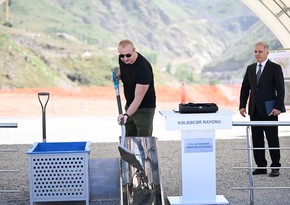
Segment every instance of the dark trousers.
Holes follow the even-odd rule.
[[[265,144],[264,137],[266,136],[269,148],[278,148],[280,147],[279,143],[278,130],[278,126],[252,126],[251,128],[252,134],[252,138],[253,148],[265,148]],[[267,165],[267,161],[265,157],[265,150],[254,150],[253,152],[255,161],[258,167],[266,167]],[[281,167],[280,160],[280,150],[278,149],[270,149],[269,151],[272,162],[271,167]],[[250,116],[250,120],[253,121],[278,121],[278,117],[276,116],[260,116],[256,111],[254,114]]]
[[[140,108],[142,109],[138,109],[127,121],[125,126],[126,128],[126,136],[141,136],[145,137],[148,136],[152,136],[153,128],[153,120],[155,112],[155,108]]]

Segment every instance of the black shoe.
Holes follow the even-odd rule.
[[[269,177],[278,177],[279,175],[279,170],[277,169],[273,169],[269,175]]]
[[[267,174],[267,170],[265,169],[256,169],[251,173],[254,175]]]

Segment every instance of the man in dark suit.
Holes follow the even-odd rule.
[[[248,66],[243,80],[240,92],[240,102],[239,109],[240,113],[244,118],[246,115],[246,105],[249,97],[248,113],[251,121],[278,121],[278,116],[281,112],[285,112],[284,98],[285,94],[284,78],[281,66],[273,62],[268,59],[269,49],[268,45],[262,41],[255,44],[255,50],[254,50],[256,62]],[[272,170],[269,176],[271,177],[275,177],[279,176],[279,167],[281,167],[280,160],[280,155],[278,131],[278,126],[251,126],[253,148],[261,148],[265,148],[264,139],[264,132],[265,134],[269,148],[279,148],[269,150],[272,162],[271,166]],[[254,149],[254,159],[259,169],[253,170],[253,175],[262,174],[267,174],[267,169],[262,167],[267,167],[267,161],[265,157],[265,149],[256,150]]]

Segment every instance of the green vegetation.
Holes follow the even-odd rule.
[[[224,76],[214,72],[229,70],[237,70],[236,75],[228,75],[232,78],[240,78],[244,64],[249,62],[249,45],[256,41],[253,37],[272,39],[277,45],[277,41],[270,32],[265,32],[265,26],[240,2],[233,0],[206,1],[202,0],[191,1],[187,0],[172,1],[156,0],[149,4],[145,1],[140,0],[132,1],[118,0],[114,1],[74,0],[34,0],[16,1],[12,0],[10,6],[10,22],[0,22],[0,83],[0,87],[34,87],[57,86],[102,86],[111,84],[111,71],[117,67],[117,45],[120,39],[128,38],[134,41],[137,51],[141,53],[152,63],[157,84],[173,84],[185,80],[189,83],[223,83]],[[231,62],[243,62],[233,67]],[[260,35],[250,35],[254,33]]]

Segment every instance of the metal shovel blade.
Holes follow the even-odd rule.
[[[140,162],[136,157],[134,153],[131,152],[131,151],[120,145],[118,147],[120,154],[120,155],[123,160],[127,162],[138,170],[143,170],[143,168]]]

